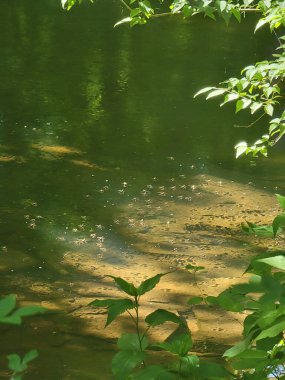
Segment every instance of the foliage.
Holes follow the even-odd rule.
[[[258,115],[256,119],[246,127],[254,125],[262,119],[266,119],[268,123],[268,130],[252,145],[242,141],[235,146],[237,158],[242,155],[251,155],[255,157],[261,154],[267,158],[268,148],[272,147],[281,139],[285,132],[285,110],[278,106],[282,97],[283,83],[285,76],[285,36],[278,37],[275,30],[285,25],[285,1],[267,0],[187,0],[171,0],[170,3],[163,0],[120,0],[127,14],[123,19],[117,22],[115,26],[127,23],[131,26],[147,23],[149,20],[164,16],[179,16],[187,19],[200,14],[215,20],[220,17],[228,24],[233,17],[239,22],[249,13],[255,12],[259,17],[255,28],[255,32],[266,24],[276,36],[279,43],[272,60],[265,60],[246,67],[241,71],[241,78],[230,78],[222,82],[219,86],[207,87],[198,92],[195,96],[207,92],[207,99],[218,96],[224,97],[221,106],[234,101],[236,113],[246,109],[252,115]],[[80,4],[83,0],[61,0],[63,7],[69,10],[76,4]]]
[[[285,226],[285,197],[279,194],[275,194],[277,198],[280,208],[281,206],[282,212],[277,215],[274,219],[271,225],[266,225],[260,226],[248,221],[247,222],[242,224],[242,228],[245,232],[259,236],[263,236],[274,237],[274,238],[278,235],[282,238],[283,238],[282,231],[283,233],[283,229]]]
[[[95,307],[107,307],[107,319],[106,326],[110,324],[114,319],[124,312],[128,313],[135,327],[135,333],[125,333],[119,338],[118,343],[119,352],[114,357],[112,361],[112,370],[116,379],[121,380],[125,379],[134,380],[170,380],[186,378],[197,379],[226,379],[231,377],[230,373],[222,366],[215,363],[205,362],[196,356],[189,353],[193,345],[192,338],[186,322],[181,316],[164,309],[157,309],[146,316],[144,321],[145,327],[141,329],[140,312],[140,297],[154,288],[166,273],[161,273],[144,281],[137,287],[121,278],[111,276],[119,288],[131,298],[95,300],[89,304]],[[176,329],[165,341],[161,342],[150,343],[147,336],[149,331],[154,327],[162,325],[167,322],[171,322],[176,325]],[[153,350],[165,351],[171,354],[175,359],[166,366],[159,364],[155,364],[147,365],[147,358]],[[202,267],[195,267],[191,265],[190,269],[196,271]]]
[[[146,327],[141,330],[139,317],[141,289],[147,289],[143,294],[154,288],[158,281],[164,274],[159,274],[146,280],[138,288],[119,277],[112,277],[121,290],[130,296],[128,305],[126,299],[116,300],[94,300],[90,305],[97,307],[107,307],[108,314],[107,321],[113,320],[125,310],[134,323],[136,334],[125,333],[118,339],[118,346],[120,350],[114,357],[112,363],[112,370],[116,379],[140,380],[205,379],[213,379],[220,380],[225,379],[264,380],[270,377],[278,379],[284,378],[285,370],[285,342],[284,338],[285,322],[285,252],[275,252],[274,254],[268,253],[255,257],[246,271],[252,274],[248,282],[235,285],[227,289],[217,296],[199,297],[192,298],[188,303],[193,304],[204,302],[210,307],[220,307],[226,311],[237,312],[242,312],[246,314],[243,325],[243,340],[226,351],[223,356],[228,362],[226,368],[220,364],[204,361],[190,352],[193,345],[191,334],[185,320],[176,314],[163,309],[155,310],[145,318]],[[174,322],[178,328],[165,341],[153,343],[148,342],[147,334],[151,328],[164,324],[166,322]],[[158,349],[174,355],[174,361],[163,364],[146,364],[151,352]],[[188,269],[196,272],[198,267],[190,265]],[[113,301],[118,301],[115,307]],[[121,302],[122,307],[116,307]]]
[[[28,316],[32,316],[43,313],[47,310],[40,306],[29,306],[21,307],[16,309],[16,298],[14,295],[10,295],[0,300],[0,323],[5,324],[20,325],[22,322],[22,318]],[[24,372],[28,367],[28,363],[37,358],[38,354],[37,350],[31,350],[25,354],[23,358],[22,358],[17,354],[14,353],[7,356],[9,369],[12,371],[11,380],[21,380]]]

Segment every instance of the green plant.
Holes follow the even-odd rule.
[[[133,334],[125,333],[118,339],[118,347],[120,350],[114,357],[112,361],[112,370],[116,379],[120,380],[127,379],[150,380],[165,380],[190,378],[193,379],[225,379],[230,377],[230,373],[221,365],[200,360],[196,355],[189,354],[193,344],[191,335],[186,322],[183,318],[165,309],[158,309],[147,315],[144,321],[145,325],[144,328],[140,327],[140,298],[146,293],[152,290],[166,273],[161,273],[144,281],[137,287],[121,278],[110,276],[121,290],[129,296],[128,298],[118,299],[95,300],[89,304],[95,307],[106,307],[108,312],[106,326],[107,326],[122,313],[127,312],[132,320],[135,330]],[[164,324],[166,322],[172,322],[177,325],[175,332],[169,338],[162,342],[150,343],[148,339],[148,334],[151,328]],[[166,365],[158,364],[147,365],[147,360],[153,350],[161,350],[170,353],[175,359]],[[195,271],[203,268],[201,267],[195,267],[191,265],[191,269]],[[191,303],[197,303],[198,299],[192,299]]]
[[[121,290],[128,294],[130,298],[119,299],[97,300],[90,303],[94,307],[107,307],[108,311],[106,326],[110,324],[117,316],[126,311],[134,323],[136,334],[123,334],[118,341],[119,352],[114,356],[112,363],[112,369],[116,379],[121,380],[126,379],[155,380],[190,379],[194,380],[211,379],[224,379],[265,380],[269,377],[277,379],[285,379],[285,343],[284,339],[285,321],[285,254],[281,252],[263,254],[253,258],[247,270],[252,275],[248,282],[235,285],[227,289],[217,296],[197,297],[190,299],[189,303],[193,305],[204,302],[210,307],[218,307],[231,312],[242,312],[246,314],[243,325],[243,340],[226,351],[223,356],[228,362],[226,367],[219,364],[203,361],[196,355],[191,355],[192,342],[191,333],[182,317],[163,309],[158,309],[146,316],[145,320],[146,326],[143,330],[139,326],[140,321],[139,314],[140,305],[139,301],[141,296],[154,288],[164,274],[159,274],[146,280],[137,287],[118,277],[112,277]],[[171,334],[172,339],[167,339],[162,342],[150,343],[146,335],[152,327],[161,325],[169,321],[174,322],[177,326],[178,333]],[[174,356],[174,360],[163,364],[147,364],[148,357],[157,349],[165,351]],[[189,265],[188,269],[196,271],[204,268]]]
[[[243,324],[243,341],[226,351],[224,355],[230,362],[231,366],[241,379],[253,379],[260,380],[267,379],[270,374],[277,379],[284,379],[285,377],[278,374],[280,371],[285,374],[285,344],[284,340],[285,320],[285,256],[284,252],[277,252],[273,254],[268,253],[255,257],[246,271],[252,275],[248,282],[235,285],[221,293],[218,297],[208,297],[208,302],[219,306],[226,310],[236,312],[243,312],[247,314]]]
[[[241,225],[242,229],[247,233],[254,234],[260,236],[264,236],[271,237],[275,238],[278,234],[281,238],[285,239],[284,238],[282,234],[283,230],[283,227],[285,227],[285,197],[279,194],[275,194],[278,202],[282,210],[282,213],[279,213],[274,219],[271,225],[262,225],[260,226],[254,223],[247,221]]]
[[[16,298],[14,295],[10,295],[0,300],[0,324],[5,324],[20,325],[22,322],[22,318],[27,316],[31,316],[43,313],[47,310],[40,306],[28,306],[16,308]],[[22,359],[18,354],[13,353],[7,356],[8,362],[8,366],[12,373],[10,380],[21,380],[24,372],[28,367],[28,363],[35,359],[38,355],[38,351],[33,349],[26,353]]]

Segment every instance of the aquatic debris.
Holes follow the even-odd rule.
[[[28,198],[27,199],[23,199],[22,198],[21,203],[24,207],[24,208],[33,207],[37,207],[38,205],[38,203],[32,199]],[[25,217],[27,216],[26,214]]]
[[[86,244],[87,243],[87,239],[85,238],[81,238],[83,239],[77,239],[73,241],[74,244],[79,246],[82,245]]]
[[[42,152],[47,153],[58,155],[75,154],[80,154],[83,153],[79,150],[71,147],[59,145],[48,145],[36,144],[32,144],[32,148],[36,149]]]
[[[70,162],[76,165],[85,167],[91,169],[102,171],[104,171],[108,170],[108,169],[101,167],[94,163],[92,163],[86,160],[70,160]]]

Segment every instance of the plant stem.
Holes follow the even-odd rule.
[[[139,297],[135,296],[135,305],[136,321],[135,319],[136,325],[136,330],[138,338],[139,343],[140,351],[143,352],[142,344],[142,340],[144,336],[145,335],[140,336],[139,325],[139,307],[138,298]],[[142,362],[142,363],[145,368],[146,366],[145,361]]]
[[[120,0],[120,1],[124,6],[126,8],[130,11],[133,9],[123,0]]]
[[[179,365],[178,380],[182,379],[181,378],[181,374],[182,362],[180,358],[179,360]]]
[[[234,125],[235,128],[249,128],[259,121],[260,119],[266,115],[264,112],[263,114],[251,123],[249,125],[243,126],[238,125]]]
[[[130,316],[132,320],[136,327],[136,320],[133,315],[128,311],[130,310],[126,310],[127,312]]]

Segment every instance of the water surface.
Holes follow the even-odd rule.
[[[254,17],[238,26],[234,21],[230,26],[197,17],[186,23],[174,17],[157,20],[145,26],[132,29],[127,27],[113,28],[114,23],[122,17],[122,9],[114,2],[97,1],[95,5],[76,8],[69,13],[63,12],[58,1],[47,1],[36,2],[11,0],[2,3],[0,45],[1,52],[0,73],[0,175],[1,217],[0,242],[2,257],[9,258],[9,265],[3,266],[2,294],[10,292],[7,282],[14,278],[14,285],[18,283],[18,296],[26,301],[41,300],[36,289],[32,292],[19,276],[48,283],[61,280],[62,272],[60,261],[66,252],[86,251],[90,255],[90,242],[96,255],[107,256],[106,260],[115,265],[121,261],[120,254],[132,249],[132,241],[121,224],[121,212],[142,200],[159,220],[168,210],[167,202],[183,202],[185,208],[191,208],[195,190],[195,176],[212,175],[221,181],[234,181],[238,184],[251,183],[269,194],[285,191],[283,147],[275,149],[270,160],[235,160],[233,146],[241,139],[255,140],[265,123],[251,129],[233,128],[234,124],[249,124],[249,117],[241,115],[235,116],[231,106],[220,109],[218,100],[206,102],[203,98],[193,100],[193,94],[204,86],[213,85],[231,76],[236,76],[244,65],[269,57],[273,50],[272,36],[266,31],[253,35]],[[57,375],[59,379],[79,379],[78,375]],[[72,278],[83,278],[84,274],[70,269]],[[132,228],[133,216],[131,211],[126,225]],[[90,374],[80,375],[80,380],[95,378]],[[97,379],[107,378],[107,374],[101,375]]]

